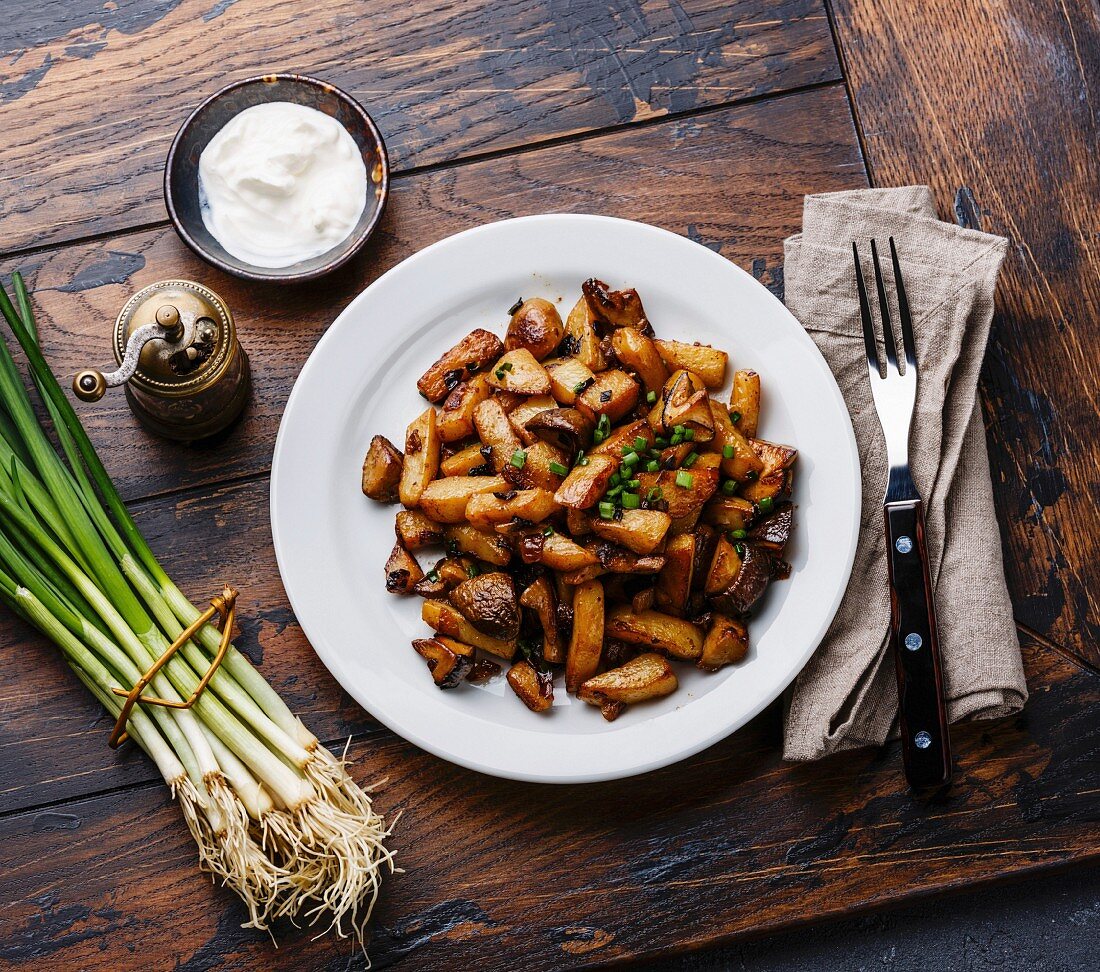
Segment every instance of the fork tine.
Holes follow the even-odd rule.
[[[875,334],[856,242],[854,240],[852,245],[861,318],[867,357],[869,366],[877,373],[881,375]]]
[[[894,239],[890,236],[889,243],[894,274],[902,334],[903,346],[908,369],[917,367],[912,320]]]
[[[883,328],[883,334],[888,366],[887,371],[892,367],[895,373],[899,372],[896,347],[888,301],[875,240],[871,239],[871,249],[876,281],[876,286]]]

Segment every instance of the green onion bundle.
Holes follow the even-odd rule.
[[[337,934],[363,936],[385,867],[394,868],[383,840],[390,834],[367,793],[352,780],[344,763],[321,745],[240,652],[232,647],[192,708],[136,705],[126,726],[131,738],[149,755],[170,788],[198,847],[200,865],[237,892],[250,912],[247,926],[266,930],[280,916],[314,923],[328,915]],[[124,701],[112,689],[128,691],[200,613],[163,571],[115,489],[76,414],[43,357],[26,287],[18,272],[12,276],[14,302],[0,286],[0,311],[26,356],[36,389],[46,408],[61,451],[56,450],[38,420],[5,340],[0,342],[0,600],[47,636],[60,650],[73,671],[115,719]],[[221,632],[207,624],[152,679],[151,692],[177,702],[189,698],[220,646]]]

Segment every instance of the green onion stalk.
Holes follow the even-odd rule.
[[[361,943],[385,870],[394,871],[392,854],[383,844],[390,832],[367,792],[349,776],[346,760],[327,751],[237,648],[233,646],[192,708],[135,705],[126,723],[129,736],[151,758],[173,794],[197,844],[200,865],[238,893],[250,913],[246,926],[270,931],[272,921],[285,917],[313,924],[326,918],[339,936],[355,935]],[[37,416],[6,341],[0,341],[0,601],[52,641],[81,682],[117,720],[124,701],[114,690],[128,691],[176,639],[203,614],[167,576],[127,510],[70,403],[42,355],[29,294],[20,273],[12,275],[13,300],[0,285],[0,311],[23,352],[59,447],[55,447]],[[182,646],[151,681],[150,691],[169,701],[189,699],[221,644],[221,631],[207,624]]]

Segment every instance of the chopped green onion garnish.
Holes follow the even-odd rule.
[[[509,462],[513,466],[520,469],[524,467],[527,458],[527,454],[525,450],[520,449],[515,451],[510,458]]]
[[[612,487],[619,485],[621,481],[621,476],[617,473],[613,473],[609,481],[609,485]]]
[[[683,468],[689,468],[693,466],[699,458],[699,454],[693,451],[686,456],[682,463]]]
[[[632,452],[622,459],[622,466],[628,468],[628,469],[639,462],[640,458],[636,452]]]
[[[628,489],[635,490],[640,487],[640,480],[635,478],[629,480],[624,484]]]
[[[661,499],[663,495],[663,491],[661,487],[651,487],[647,494],[647,502],[654,502]]]
[[[605,495],[609,498],[613,498],[619,495],[623,491],[624,487],[620,484],[609,489]]]
[[[656,403],[657,395],[655,391],[649,391],[646,397],[646,402],[651,405]]]
[[[735,546],[735,550],[739,557],[743,558],[745,553],[745,546],[741,543],[736,543]]]
[[[579,394],[584,391],[586,384],[585,380],[577,383],[573,386],[572,390],[574,394]]]
[[[739,540],[745,539],[747,535],[747,531],[743,529],[736,529],[731,532],[731,535],[734,539]]]
[[[497,379],[500,380],[504,379],[505,372],[503,368],[496,370],[494,374]]]
[[[685,472],[681,470],[676,472],[675,483],[676,485],[683,488],[692,488],[693,484],[693,476],[689,473]]]
[[[670,444],[668,439],[664,437],[655,437],[655,446],[658,448],[667,448]]]
[[[759,500],[757,505],[761,511],[766,513],[772,510],[774,503],[772,496],[765,496]]]
[[[500,365],[500,369],[507,372],[511,372],[513,370],[513,366],[512,362],[505,362]]]
[[[553,535],[555,531],[553,527],[548,525],[542,530],[542,535],[547,537]]]
[[[684,439],[683,435],[680,433],[674,433],[670,440],[670,446],[676,446],[682,443]]]
[[[647,447],[647,441],[643,436],[639,436],[634,439],[633,446],[634,450],[638,452],[644,451]]]
[[[735,424],[741,420],[742,414],[738,411],[734,410],[730,412],[730,417],[731,421]]]
[[[613,503],[609,501],[601,501],[598,505],[599,514],[601,518],[608,519],[613,519],[615,514],[615,507]]]
[[[735,450],[733,446],[728,444],[723,446],[722,451],[723,458],[728,459],[733,459]]]
[[[601,414],[598,420],[597,429],[603,432],[605,436],[610,433],[610,418],[605,414]]]
[[[721,489],[724,494],[731,496],[736,492],[738,485],[736,481],[731,479],[727,479],[722,484]]]
[[[646,471],[651,473],[655,473],[659,471],[660,465],[658,461],[656,459],[648,461],[645,467]]]
[[[439,579],[439,575],[438,571],[433,569],[425,576],[429,581],[433,583],[437,582]]]
[[[683,434],[684,440],[686,441],[690,441],[694,440],[695,436],[695,429],[691,428],[687,428]]]
[[[476,564],[472,563],[466,567],[466,571],[469,578],[473,578],[479,575],[480,571],[479,567]]]
[[[622,494],[622,505],[624,509],[638,509],[640,506],[640,498],[637,493],[630,492]]]
[[[686,428],[683,424],[674,426],[673,431],[676,434],[684,435]]]
[[[554,475],[565,476],[568,474],[569,470],[566,466],[555,461],[551,461],[549,464],[549,469]]]
[[[585,466],[589,465],[589,458],[583,456],[577,460],[577,465],[581,466]]]
[[[621,455],[625,456],[635,451],[635,448],[631,445],[627,444],[622,446],[621,451]]]

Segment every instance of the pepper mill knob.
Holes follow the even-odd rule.
[[[100,371],[92,369],[85,369],[75,375],[72,386],[75,395],[84,402],[94,402],[100,400],[106,392],[107,384],[104,376]]]

